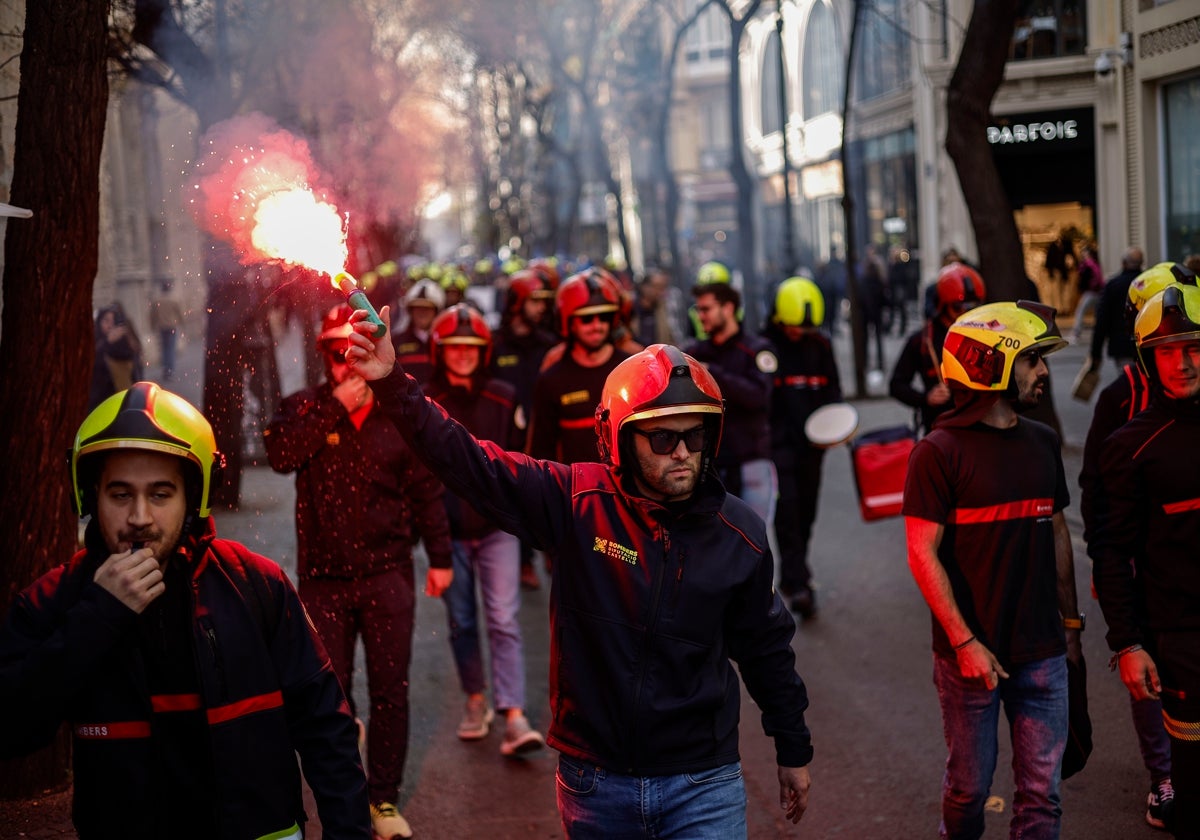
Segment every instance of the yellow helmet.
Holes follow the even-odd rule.
[[[715,261],[710,261],[701,265],[697,273],[697,277],[696,281],[697,285],[705,285],[715,283],[720,283],[729,284],[731,281],[731,276],[728,268],[722,263]]]
[[[1129,334],[1133,334],[1137,317],[1146,302],[1172,284],[1184,284],[1194,286],[1198,283],[1195,273],[1182,264],[1166,261],[1157,264],[1139,274],[1131,283],[1129,287],[1124,312]]]
[[[224,457],[218,452],[212,427],[202,414],[185,399],[150,382],[139,382],[105,400],[88,415],[77,431],[70,458],[74,508],[79,515],[93,513],[95,502],[92,476],[86,466],[95,454],[109,451],[146,450],[176,456],[195,466],[200,476],[199,498],[188,497],[189,504],[196,505],[200,518],[211,514],[211,492],[224,465]]]
[[[823,296],[815,282],[808,278],[797,276],[788,279],[781,284],[777,291],[775,305],[775,320],[783,326],[819,327],[823,323],[825,306]]]
[[[941,369],[944,380],[972,390],[1002,392],[1009,388],[1013,365],[1017,357],[1028,350],[1035,349],[1044,355],[1061,349],[1067,345],[1055,321],[1055,308],[1034,302],[1022,300],[1015,302],[1000,302],[982,305],[961,315],[949,329],[943,348]]]

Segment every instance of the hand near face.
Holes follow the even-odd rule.
[[[371,392],[364,379],[356,374],[350,374],[333,388],[333,394],[345,408],[347,412],[352,413],[366,404]]]
[[[353,370],[367,381],[380,379],[390,374],[395,364],[395,351],[390,339],[390,307],[385,306],[379,314],[387,329],[381,338],[373,338],[374,325],[363,320],[368,314],[360,309],[351,314],[350,321],[355,330],[349,336],[350,345],[347,351],[347,358]]]
[[[132,551],[110,555],[98,569],[94,577],[95,582],[136,613],[141,614],[149,604],[166,590],[160,565],[151,548],[142,548]]]

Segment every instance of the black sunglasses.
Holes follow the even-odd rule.
[[[653,453],[659,455],[669,455],[675,451],[680,441],[683,441],[688,452],[693,453],[703,450],[707,442],[707,428],[702,425],[683,431],[665,430],[659,429],[650,431],[646,431],[630,425],[631,431],[647,439]]]
[[[597,320],[610,324],[613,320],[613,313],[609,312],[602,312],[600,313],[592,313],[573,316],[583,324],[589,324]]]
[[[346,349],[338,349],[336,350],[328,350],[327,353],[332,361],[338,364],[347,364]]]

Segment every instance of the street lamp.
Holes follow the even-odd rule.
[[[787,78],[783,34],[784,25],[783,16],[783,0],[779,0],[775,26],[778,38],[778,89],[782,150],[783,203],[784,217],[784,245],[785,277],[790,277],[795,270],[796,264],[790,183],[791,168],[788,141],[788,128],[789,116],[787,100],[786,82]]]

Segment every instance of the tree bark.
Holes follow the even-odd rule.
[[[34,210],[34,218],[10,220],[6,235],[0,385],[0,432],[6,451],[0,477],[0,532],[8,549],[0,570],[0,615],[6,615],[15,594],[50,568],[67,560],[75,548],[77,529],[69,504],[69,482],[63,459],[85,414],[94,349],[91,309],[92,289],[98,263],[100,163],[108,97],[105,52],[108,0],[39,0],[27,4],[16,126],[11,203]],[[68,735],[63,729],[53,746],[23,759],[0,762],[0,789],[6,796],[25,797],[66,784],[70,752]]]
[[[1011,207],[986,139],[986,132],[991,104],[1003,78],[1008,55],[1009,38],[996,37],[997,33],[1010,33],[1014,30],[1018,0],[976,0],[959,58],[947,92],[947,126],[946,149],[954,164],[965,199],[979,251],[979,263],[991,300],[1013,300],[1028,296],[1029,281],[1025,270],[1022,247]]]

